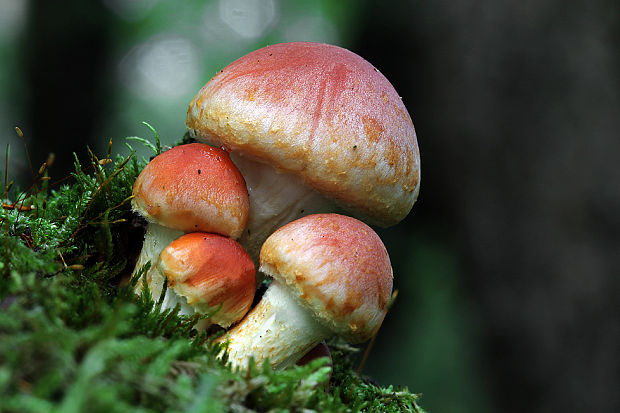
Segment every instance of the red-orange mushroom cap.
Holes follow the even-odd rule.
[[[208,320],[223,327],[227,327],[239,320],[246,314],[252,303],[256,289],[255,267],[247,252],[234,240],[215,234],[195,232],[184,235],[175,240],[161,252],[158,265],[160,270],[168,280],[168,289],[184,300],[196,313],[211,313],[220,306],[222,307]]]
[[[158,297],[163,287],[164,278],[157,268],[156,262],[162,250],[172,241],[185,233],[198,231],[216,233],[234,238],[240,237],[247,222],[249,214],[249,197],[244,179],[226,151],[200,143],[194,143],[174,147],[153,158],[140,174],[134,183],[132,204],[133,210],[141,215],[149,222],[141,251],[134,271],[135,275],[150,262],[150,268],[144,275],[151,293]],[[141,294],[144,283],[139,281],[136,286],[136,293]]]
[[[266,240],[261,250],[261,271],[287,286],[296,296],[304,306],[310,308],[318,319],[336,333],[354,344],[369,339],[381,323],[391,296],[393,283],[392,268],[386,248],[377,234],[366,224],[356,219],[338,214],[315,214],[298,219],[277,230]]]
[[[402,100],[388,80],[373,66],[355,53],[333,45],[304,42],[295,42],[271,45],[244,56],[229,65],[208,82],[189,105],[187,127],[198,137],[246,153],[272,165],[278,170],[298,174],[310,186],[380,224],[393,225],[405,217],[415,201],[419,182],[419,153],[413,123]]]
[[[279,204],[273,198],[298,190],[300,184],[335,202],[364,221],[383,226],[395,225],[409,213],[418,195],[420,179],[420,157],[415,130],[410,116],[402,100],[390,82],[371,64],[353,52],[333,45],[304,42],[294,42],[271,45],[245,55],[224,68],[201,89],[189,106],[186,121],[190,134],[197,139],[218,146],[226,146],[244,175],[251,195],[252,208],[248,229],[265,235],[261,240],[247,243],[257,250],[272,230],[301,216],[311,213],[335,211],[328,203],[320,204],[313,195],[297,194],[298,198],[307,196],[309,201]],[[254,204],[274,203],[274,211],[256,219]],[[260,183],[274,173],[259,165],[269,165],[279,173],[279,185]],[[280,187],[284,184],[293,189],[266,194],[264,201],[260,198],[265,186]],[[274,215],[285,215],[272,224],[264,225],[261,221],[272,220]],[[255,196],[252,191],[254,186],[262,186]],[[277,208],[286,208],[294,211],[280,212]],[[297,179],[285,180],[281,176],[291,176]]]
[[[392,270],[388,254],[380,238],[369,226],[354,218],[336,214],[314,214],[296,220],[275,231],[264,243],[260,256],[260,270],[273,279],[259,304],[227,335],[229,342],[228,353],[229,359],[234,366],[246,367],[250,355],[260,364],[268,358],[274,367],[283,367],[295,362],[311,348],[322,340],[337,334],[352,343],[363,342],[371,337],[379,328],[387,311],[393,284]]]
[[[249,210],[249,200],[244,178],[231,160],[226,151],[199,143],[178,146],[160,154],[148,163],[134,183],[132,207],[149,221],[169,228],[187,232],[199,231],[216,233],[235,238],[240,236],[247,222]]]

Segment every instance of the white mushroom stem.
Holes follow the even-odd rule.
[[[273,368],[283,368],[289,365],[293,364],[317,344],[333,335],[331,331],[317,321],[309,310],[301,306],[297,300],[284,285],[274,280],[265,293],[258,305],[248,314],[244,320],[230,331],[222,340],[228,340],[228,358],[233,368],[247,370],[250,357],[254,358],[257,366],[261,366],[268,357]]]
[[[193,315],[195,312],[194,308],[190,306],[185,298],[177,294],[172,288],[168,287],[164,296],[162,303],[162,310],[173,308],[178,304],[180,308],[179,315]]]
[[[249,194],[250,210],[248,222],[245,230],[239,240],[254,261],[257,262],[261,246],[265,239],[278,228],[303,216],[318,213],[336,211],[336,204],[306,184],[298,177],[289,173],[278,172],[270,165],[256,161],[248,157],[232,152],[231,158],[244,177]]]
[[[188,304],[186,298],[176,293],[173,288],[168,287],[162,301],[161,311],[173,308],[178,305],[180,306],[178,314],[190,316],[196,313],[196,310]],[[202,332],[212,325],[210,318],[208,318],[199,320],[194,327],[198,332]],[[153,297],[157,300],[159,297]],[[162,274],[159,270],[158,274]]]
[[[149,223],[146,232],[142,249],[134,270],[133,276],[145,265],[150,261],[150,269],[145,275],[152,296],[156,301],[161,294],[163,288],[165,277],[158,268],[159,256],[163,249],[185,232],[172,229],[153,223]],[[141,294],[143,287],[142,277],[136,284],[136,294]]]

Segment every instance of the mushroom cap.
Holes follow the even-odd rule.
[[[391,265],[387,251],[379,237],[370,227],[354,218],[336,214],[315,214],[298,219],[278,229],[264,242],[260,256],[260,270],[286,286],[302,305],[312,311],[317,319],[329,329],[353,343],[365,341],[372,336],[383,320],[391,295],[393,279]]]
[[[247,223],[249,212],[249,198],[244,178],[233,163],[226,151],[200,143],[193,143],[175,147],[155,157],[147,164],[134,183],[132,207],[149,221],[170,228],[186,232],[199,231],[216,233],[236,238],[240,236]]]
[[[298,175],[309,185],[366,221],[385,226],[397,224],[409,213],[417,197],[420,178],[420,161],[416,135],[412,121],[401,99],[389,81],[367,61],[350,51],[333,45],[304,42],[294,42],[271,45],[253,52],[231,63],[208,82],[189,105],[186,123],[191,134],[199,140],[227,147],[234,151],[274,166],[276,170]]]
[[[251,306],[256,289],[255,267],[249,256],[239,243],[229,238],[215,234],[195,232],[183,235],[168,245],[160,254],[159,267],[168,280],[168,287],[181,296],[198,312],[205,313],[212,311],[221,304],[222,308],[212,316],[211,321],[224,327],[229,326],[243,317]]]
[[[295,363],[300,366],[308,364],[309,362],[321,357],[325,357],[329,358],[330,362],[330,366],[333,367],[333,363],[331,353],[325,341],[322,341],[311,349]]]

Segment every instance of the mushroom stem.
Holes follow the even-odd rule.
[[[167,288],[164,298],[162,302],[162,310],[173,308],[177,305],[180,307],[179,311],[179,315],[194,315],[195,311],[187,302],[186,298],[179,295],[171,288]]]
[[[193,307],[189,305],[186,298],[176,293],[173,288],[168,287],[163,299],[161,309],[162,311],[173,308],[177,305],[179,305],[179,315],[192,315],[196,313],[196,311]],[[202,332],[209,328],[213,324],[210,318],[202,319],[197,322],[194,327],[198,332]],[[157,273],[161,274],[160,269]]]
[[[261,247],[266,238],[278,228],[301,217],[311,214],[336,211],[337,207],[335,203],[331,201],[303,182],[301,178],[289,173],[279,172],[270,165],[256,161],[248,157],[232,152],[231,158],[245,179],[250,201],[250,211],[247,226],[239,240],[254,262],[258,262],[258,258]]]
[[[267,290],[259,303],[247,316],[243,321],[231,330],[222,338],[228,341],[228,358],[233,368],[247,370],[250,357],[254,358],[256,365],[260,366],[267,358],[273,368],[283,368],[294,363],[321,341],[332,336],[332,332],[317,321],[297,300],[280,282],[274,280]]]
[[[134,270],[133,276],[145,265],[150,262],[150,270],[144,274],[152,296],[156,299],[159,297],[163,288],[165,277],[158,268],[158,261],[161,251],[173,241],[185,233],[184,232],[172,229],[153,223],[149,223],[146,232],[142,249]],[[143,286],[143,282],[141,278],[136,285],[136,294],[141,294]]]

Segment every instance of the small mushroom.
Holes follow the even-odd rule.
[[[203,330],[213,323],[226,328],[241,319],[250,308],[256,289],[255,269],[254,264],[247,253],[238,242],[220,235],[196,232],[183,235],[169,244],[161,253],[158,265],[160,271],[168,279],[168,288],[164,297],[162,308],[171,308],[180,303],[182,314],[190,315],[196,313],[214,313],[211,317],[200,323],[199,330]]]
[[[312,348],[305,354],[295,363],[300,366],[305,365],[314,360],[319,358],[324,357],[328,358],[330,367],[333,367],[332,357],[328,347],[324,340]]]
[[[143,170],[134,183],[132,205],[133,210],[143,216],[149,222],[141,252],[134,270],[134,274],[148,262],[151,261],[151,267],[146,276],[152,294],[156,297],[162,292],[164,278],[157,269],[156,262],[162,250],[175,239],[187,232],[203,232],[216,233],[236,239],[240,236],[247,222],[249,211],[249,200],[244,178],[232,162],[227,152],[201,143],[194,143],[175,147],[155,157]],[[137,294],[142,291],[142,280],[137,285]]]
[[[240,240],[253,259],[257,258],[262,243],[273,230],[301,216],[322,212],[334,212],[338,205],[366,222],[384,226],[396,225],[409,213],[418,195],[420,178],[420,160],[415,129],[403,101],[388,80],[367,61],[350,51],[333,45],[303,42],[270,45],[244,56],[227,66],[204,86],[189,105],[186,122],[190,134],[200,141],[230,149],[232,158],[246,179],[251,205],[248,226]]]
[[[325,357],[329,359],[330,374],[325,386],[325,387],[328,392],[330,388],[330,384],[333,374],[333,361],[330,350],[325,341],[324,340],[311,349],[295,363],[299,366],[303,366],[316,359],[320,358]]]
[[[336,334],[353,343],[359,343],[368,339],[376,332],[384,317],[391,294],[393,277],[388,253],[378,235],[367,225],[353,218],[335,214],[315,214],[298,219],[277,230],[265,241],[260,254],[260,270],[273,279],[258,305],[221,340],[228,340],[228,358],[234,368],[246,369],[251,356],[260,365],[268,358],[273,368],[282,368],[294,363],[318,343]]]

